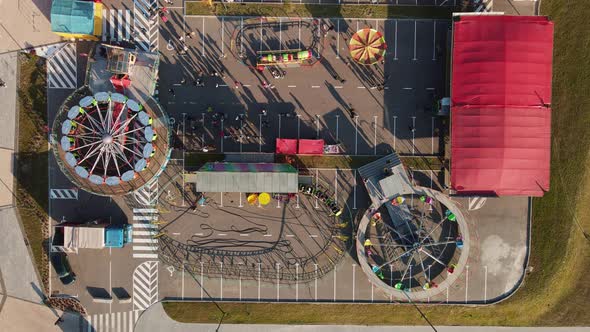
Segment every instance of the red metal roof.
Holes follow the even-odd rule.
[[[298,154],[316,154],[320,155],[323,154],[324,144],[324,140],[322,139],[300,139],[299,141]]]
[[[512,195],[542,196],[549,188],[550,144],[550,115],[553,39],[553,24],[545,17],[499,16],[462,16],[454,25],[453,57],[451,105],[451,185],[458,193],[469,194]]]
[[[277,138],[276,141],[276,153],[279,154],[295,154],[297,153],[297,149],[298,143],[297,139],[283,139]]]

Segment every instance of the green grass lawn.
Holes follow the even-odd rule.
[[[588,147],[590,143],[590,32],[590,8],[585,1],[543,0],[541,13],[550,16],[555,23],[555,38],[553,92],[551,190],[545,196],[534,200],[533,209],[532,243],[530,265],[534,269],[526,278],[522,288],[510,298],[499,304],[478,308],[458,306],[421,306],[424,312],[435,325],[509,325],[514,326],[537,325],[590,325],[590,287],[590,242],[583,232],[590,232],[590,184]],[[231,304],[221,303],[221,307],[228,313],[224,323],[343,324],[424,324],[415,309],[408,306],[390,305],[272,304]],[[184,322],[204,322],[217,323],[221,315],[211,303],[171,303],[164,303],[164,308],[172,318]]]
[[[44,60],[35,56],[20,54],[19,59],[20,81],[18,89],[19,114],[18,123],[18,146],[16,176],[16,192],[18,212],[28,241],[32,250],[34,261],[43,280],[47,280],[47,260],[43,245],[44,239],[44,228],[47,221],[48,197],[48,145],[46,129],[47,122],[46,111],[46,72]]]
[[[387,6],[365,5],[348,5],[344,6],[336,5],[329,5],[295,4],[292,2],[285,1],[285,4],[234,3],[224,4],[217,3],[210,5],[203,2],[188,2],[186,5],[186,15],[243,16],[286,17],[338,17],[361,18],[406,18],[410,17],[415,18],[449,18],[451,14],[451,9],[447,7],[434,6],[430,7],[422,6]]]

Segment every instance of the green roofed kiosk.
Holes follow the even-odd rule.
[[[262,163],[242,163],[220,162],[208,162],[194,174],[186,174],[185,181],[196,183],[196,190],[199,192],[235,192],[258,193],[262,192],[277,193],[294,193],[298,192],[298,171],[292,166],[288,164]]]

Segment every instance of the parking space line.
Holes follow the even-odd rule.
[[[436,59],[436,20],[434,20],[433,25],[433,31],[434,29],[433,38],[433,56],[432,60],[435,61]]]
[[[316,173],[315,186],[316,192],[318,188],[318,183],[319,179],[318,174],[318,169],[316,169]],[[315,202],[315,209],[318,209],[319,208],[318,203],[318,199],[316,195]]]
[[[467,265],[465,266],[466,270],[466,274],[465,289],[465,303],[467,303],[468,299],[468,291],[469,273],[469,265]]]
[[[412,155],[416,154],[415,153],[415,122],[416,116],[412,116]]]
[[[434,154],[434,122],[435,118],[433,117],[431,117],[431,154]]]
[[[281,116],[279,113],[279,138],[281,138]],[[277,201],[278,203],[278,200]]]
[[[336,293],[337,295],[336,290],[336,269],[334,269],[334,273],[333,282],[334,280],[333,289],[334,294],[333,297],[333,301],[336,302]]]
[[[278,50],[282,51],[282,18],[279,18],[279,47],[280,49]]]
[[[336,40],[337,40],[336,58],[338,59],[340,58],[339,53],[339,47],[340,41],[339,43],[340,37],[340,19],[337,19],[337,36]]]
[[[335,89],[341,89],[344,87],[342,86],[334,86]]]
[[[359,154],[358,153],[358,116],[355,116],[355,155]]]
[[[298,49],[301,49],[301,19],[299,19],[298,37]]]
[[[397,48],[398,30],[398,20],[395,20],[395,29],[394,46],[394,60],[398,60],[397,55]]]
[[[276,287],[276,291],[277,303],[280,299],[280,263],[276,263],[277,274]]]
[[[376,143],[377,137],[377,116],[374,116],[374,155],[378,154],[377,153],[377,147]]]
[[[314,264],[315,268],[315,285],[314,289],[315,295],[315,301],[319,300],[318,299],[318,264]]]
[[[222,21],[221,26],[222,24],[221,38],[222,36],[221,45],[221,56],[223,59],[224,55],[224,23],[224,17],[222,17]]]
[[[418,21],[414,20],[414,55],[413,60],[415,61],[417,60],[416,55],[416,47],[417,41],[416,43],[417,31],[417,22]]]
[[[240,54],[243,54],[244,50],[243,49],[243,35],[242,38],[240,40]],[[241,17],[240,20],[240,31],[243,31],[243,17]]]
[[[317,43],[317,51],[318,59],[322,58],[321,57],[320,48],[320,44],[322,43]],[[317,30],[318,33],[317,34],[318,40],[321,40],[321,30],[319,27]]]
[[[289,88],[294,88],[297,86],[295,85],[288,85]]]
[[[357,179],[357,171],[355,168],[354,173],[354,179],[353,196],[353,209],[356,209],[356,197]]]
[[[202,55],[204,58],[205,54],[205,17],[203,17],[202,20]]]
[[[221,131],[222,135],[221,136],[221,153],[225,152],[224,151],[224,142],[225,138],[224,129],[224,117],[222,117],[221,120],[220,124],[221,126]]]
[[[337,193],[338,189],[338,171],[336,168],[335,172],[334,181],[334,200],[336,204],[338,201],[338,197]]]
[[[355,284],[356,264],[352,264],[352,302],[355,302]]]
[[[259,114],[259,134],[258,132],[259,136],[258,138],[259,144],[259,152],[261,152],[261,139],[262,135],[261,134],[262,118],[262,114]]]
[[[487,302],[487,283],[488,267],[486,266],[484,266],[485,273],[484,276],[484,304],[488,303]]]
[[[263,36],[263,19],[261,16],[260,21],[260,52],[262,52],[263,44],[262,46],[263,40],[262,42]]]
[[[200,296],[201,300],[203,300],[204,294],[204,280],[203,276],[204,276],[203,270],[204,270],[203,262],[201,260],[200,265],[201,265],[200,282],[200,288],[201,286],[200,292]]]
[[[296,302],[298,302],[298,298],[299,298],[298,294],[299,292],[298,279],[299,267],[299,263],[295,263],[296,271],[296,276],[295,274],[296,281],[295,279],[296,285],[295,283],[296,293]]]
[[[336,142],[340,141],[339,140],[339,116],[340,115],[336,114]]]

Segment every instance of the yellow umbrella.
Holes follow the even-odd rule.
[[[262,205],[264,206],[270,203],[271,198],[269,194],[264,192],[260,194],[258,198],[260,205]]]
[[[258,194],[251,194],[249,195],[248,195],[247,199],[248,203],[252,205],[253,204],[255,203],[258,198]]]
[[[379,31],[368,28],[357,31],[351,38],[349,44],[350,55],[354,61],[360,64],[368,65],[373,64],[379,61],[384,57],[387,47],[387,45],[383,36]]]

